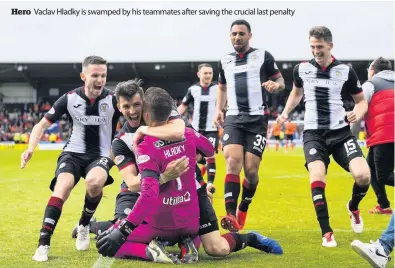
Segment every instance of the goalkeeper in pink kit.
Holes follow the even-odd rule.
[[[131,213],[117,225],[100,236],[97,242],[97,247],[102,256],[133,257],[155,261],[155,247],[147,246],[153,239],[160,237],[168,241],[177,240],[182,237],[190,236],[194,237],[198,235],[199,229],[199,206],[196,188],[195,172],[196,154],[197,150],[208,158],[214,154],[214,146],[204,137],[188,127],[185,131],[185,140],[170,142],[147,136],[140,142],[135,150],[138,168],[141,175],[141,194]],[[146,91],[143,114],[146,124],[150,126],[157,126],[166,123],[172,109],[172,98],[165,90],[158,88],[151,88]],[[159,186],[159,176],[165,169],[168,163],[183,156],[187,156],[189,160],[189,169],[178,179]],[[169,263],[175,260],[169,259]]]

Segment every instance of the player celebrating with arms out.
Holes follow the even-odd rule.
[[[276,121],[282,125],[288,118],[288,114],[301,102],[304,93],[306,110],[305,114],[303,140],[306,165],[310,175],[311,190],[313,202],[322,233],[322,247],[337,247],[334,237],[333,230],[330,226],[328,208],[325,193],[327,168],[330,162],[329,156],[332,154],[335,161],[346,171],[350,171],[355,181],[352,192],[352,198],[347,204],[347,209],[350,215],[352,230],[357,233],[361,233],[363,229],[363,223],[358,206],[368,190],[370,179],[370,170],[356,139],[351,133],[350,128],[345,119],[345,115],[349,122],[355,122],[364,116],[368,106],[355,71],[350,67],[335,59],[330,53],[333,47],[332,34],[326,26],[318,26],[311,29],[309,33],[310,46],[314,57],[310,62],[304,62],[296,65],[293,72],[294,86],[283,111]],[[352,94],[355,102],[354,110],[346,114],[344,109],[341,95],[342,91]]]

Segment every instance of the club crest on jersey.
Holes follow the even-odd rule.
[[[252,61],[255,61],[259,59],[259,56],[257,55],[252,55],[251,58]]]
[[[337,71],[335,73],[337,77],[340,77],[341,76],[341,72]]]
[[[100,104],[100,111],[103,112],[107,112],[109,108],[109,105],[107,103],[104,103]]]

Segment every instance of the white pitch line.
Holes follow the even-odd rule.
[[[99,255],[99,256],[95,263],[92,267],[93,268],[110,268],[114,262],[115,260],[115,258],[104,257],[101,255]]]
[[[266,232],[271,232],[293,233],[301,233],[320,232],[320,230],[318,229],[275,229],[271,229],[269,228],[264,231]],[[350,227],[350,229],[335,229],[337,228],[333,229],[334,233],[338,232],[341,233],[353,233],[353,232]],[[377,229],[367,228],[362,231],[364,232],[382,232],[385,230],[383,229]],[[250,231],[256,231],[252,229],[251,230],[247,229],[243,229],[243,231],[249,232]]]

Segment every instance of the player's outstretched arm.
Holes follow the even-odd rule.
[[[188,106],[182,103],[182,104],[179,105],[177,109],[177,110],[180,115],[183,115],[185,112]]]
[[[281,125],[282,124],[288,119],[288,116],[291,111],[299,104],[303,97],[303,88],[299,88],[295,86],[294,86],[288,98],[287,102],[283,111],[279,117],[277,119],[277,123]]]
[[[351,123],[356,123],[361,120],[367,111],[368,109],[368,103],[362,91],[361,93],[353,95],[352,96],[355,102],[355,105],[353,111],[347,113],[347,120]]]
[[[192,136],[194,136],[196,147],[199,153],[206,157],[210,157],[214,156],[215,150],[214,146],[213,145],[206,137],[191,129],[192,130],[186,130],[196,133]]]
[[[136,145],[136,142],[144,136],[146,135],[158,138],[162,140],[173,141],[175,141],[180,140],[184,138],[185,127],[185,123],[183,119],[179,118],[176,119],[170,120],[169,120],[167,124],[159,126],[152,127],[144,126],[139,127],[134,137],[134,145]]]
[[[47,118],[42,118],[40,122],[33,127],[29,141],[28,148],[22,153],[21,158],[21,168],[24,168],[29,160],[30,160],[36,147],[45,131],[53,124],[46,119]]]

